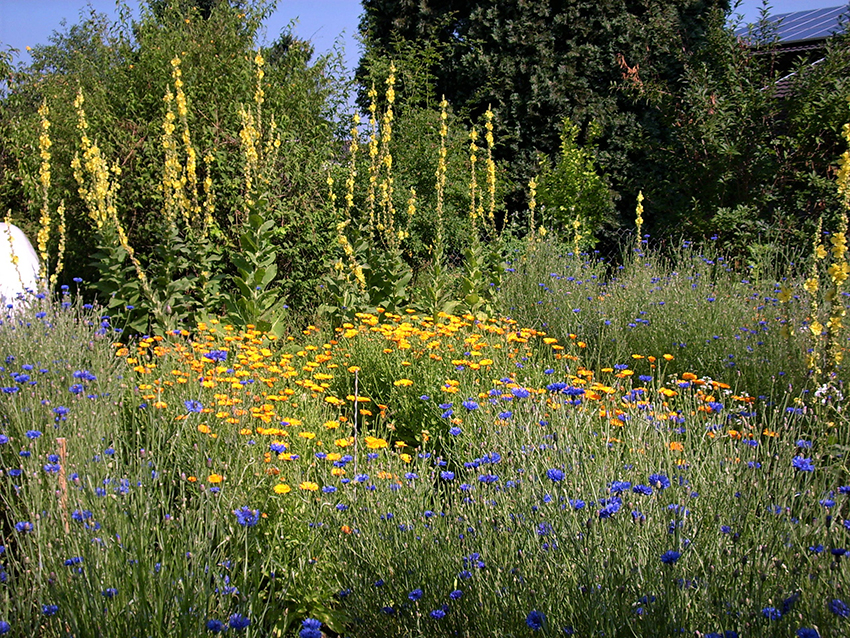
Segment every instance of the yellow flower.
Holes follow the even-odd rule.
[[[328,429],[335,429],[339,427],[339,422],[334,420],[329,420],[323,424],[324,427]]]
[[[210,429],[207,425],[203,424],[201,424],[197,426],[198,431],[204,434],[208,434],[212,431]]]
[[[408,379],[400,379],[394,382],[394,386],[399,387],[407,387],[413,385],[413,381]]]
[[[304,481],[299,485],[299,489],[306,491],[311,491],[316,492],[319,488],[318,484],[313,482],[308,481]]]
[[[209,483],[213,484],[217,484],[222,482],[223,478],[221,475],[214,473],[210,475],[209,475],[208,479],[207,479]]]
[[[675,442],[669,442],[669,449],[672,451],[678,452],[682,452],[684,451],[684,447],[682,443],[673,441]]]
[[[813,277],[806,280],[804,287],[807,292],[812,293],[817,292],[819,284],[818,279]]]
[[[278,483],[273,489],[275,493],[280,494],[286,494],[291,491],[291,487],[289,485],[282,483]]]
[[[366,444],[369,449],[382,449],[387,447],[388,445],[387,441],[381,438],[377,438],[372,436],[366,436],[365,438]]]
[[[304,431],[306,432],[299,432],[298,436],[305,439],[310,440],[314,439],[316,435],[312,432],[308,432]]]

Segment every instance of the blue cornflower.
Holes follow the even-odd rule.
[[[212,361],[217,362],[222,362],[226,361],[228,354],[226,351],[220,350],[213,350],[203,355],[202,356]]]
[[[449,597],[453,600],[457,600],[461,598],[463,594],[464,593],[460,590],[452,590],[454,591],[450,592]]]
[[[224,630],[224,624],[220,620],[214,619],[209,619],[206,624],[206,629],[211,632],[215,634],[220,633]]]
[[[440,476],[443,480],[448,481],[454,480],[455,476],[454,472],[448,471],[444,471],[442,472],[441,472]]]
[[[183,402],[187,411],[191,413],[200,413],[203,409],[203,405],[201,402],[194,400],[187,400]]]
[[[106,588],[106,589],[102,591],[102,596],[106,597],[107,598],[113,598],[118,594],[118,590],[115,588]]]
[[[479,408],[479,404],[471,398],[462,402],[462,406],[469,411],[473,411]]]
[[[228,624],[230,628],[236,631],[240,631],[246,629],[251,623],[250,619],[238,613],[234,613],[234,614],[230,616]]]
[[[599,517],[605,519],[612,517],[617,512],[621,509],[622,503],[621,499],[616,497],[609,499],[603,499],[599,504],[604,506],[599,511]]]
[[[613,481],[610,487],[610,492],[613,494],[619,494],[630,489],[631,487],[631,483],[627,481]]]
[[[417,474],[412,472],[409,472],[405,474],[405,479],[408,480],[415,480],[419,478]]]
[[[676,563],[679,559],[681,555],[680,552],[673,550],[668,550],[661,555],[661,559],[662,563],[671,565]]]
[[[334,493],[338,490],[335,486],[327,485],[322,487],[322,492],[325,493]]]
[[[423,592],[422,589],[417,588],[408,594],[408,598],[412,601],[418,601],[423,596]]]
[[[52,616],[56,614],[59,610],[59,606],[54,604],[46,604],[42,606],[42,611],[43,615],[48,616]]]
[[[449,429],[449,434],[452,436],[456,436],[460,435],[462,431],[461,428],[457,427],[458,426],[454,426]]]
[[[311,618],[307,618],[302,621],[302,628],[299,633],[299,638],[322,638],[321,630],[321,623],[319,620]]]
[[[779,620],[782,616],[782,612],[778,609],[770,606],[762,609],[762,613],[767,619],[772,621]]]
[[[584,508],[586,504],[583,500],[579,499],[569,499],[569,502],[571,506],[572,507],[576,510],[580,510]]]
[[[563,471],[557,468],[547,470],[547,477],[554,482],[557,482],[563,480],[565,475]]]
[[[792,466],[797,470],[803,472],[813,472],[814,466],[811,459],[799,456],[795,456],[792,462]]]
[[[69,387],[69,392],[76,395],[81,394],[85,389],[83,385],[79,384],[74,384]]]
[[[820,638],[820,634],[816,629],[812,628],[802,627],[795,632],[796,638]]]
[[[31,439],[32,440],[36,439],[42,436],[42,432],[38,430],[28,430],[25,434],[27,438]]]
[[[541,612],[536,610],[532,610],[526,617],[526,623],[528,627],[535,631],[542,629],[546,623],[546,619],[545,615]]]
[[[435,609],[430,612],[430,617],[437,620],[441,619],[445,617],[446,613],[443,609]]]
[[[506,420],[510,419],[513,415],[513,412],[509,411],[503,411],[498,414],[498,418],[502,420]]]
[[[671,484],[669,478],[663,474],[657,473],[649,476],[648,479],[648,483],[655,488],[663,490],[669,488]]]
[[[15,524],[15,528],[17,532],[21,533],[25,533],[32,532],[34,528],[32,523],[28,521],[23,521]]]
[[[644,485],[636,485],[632,487],[632,491],[635,493],[649,496],[653,494],[653,490],[650,486]]]
[[[0,434],[0,445],[7,444],[9,441],[8,435]]]
[[[850,618],[850,607],[841,600],[842,599],[835,598],[828,603],[828,607],[831,612],[836,615],[842,618]]]
[[[522,399],[530,397],[530,392],[526,389],[521,387],[511,388],[511,394],[515,397]]]
[[[8,633],[11,629],[11,627],[9,623],[5,621],[0,621],[0,634],[4,634]]]
[[[243,526],[250,527],[257,525],[260,517],[258,510],[252,510],[246,506],[245,506],[233,511],[238,523]]]

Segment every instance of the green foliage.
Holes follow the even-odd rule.
[[[366,40],[366,54],[357,73],[361,78],[376,54],[387,56],[404,47],[399,43],[432,42],[431,49],[440,56],[428,70],[433,79],[433,95],[444,95],[458,112],[474,121],[491,105],[496,117],[497,158],[508,163],[508,207],[514,212],[524,210],[524,186],[538,171],[538,151],[554,159],[560,146],[560,124],[566,116],[582,128],[594,121],[602,127],[597,162],[611,179],[615,195],[620,194],[631,173],[630,146],[638,132],[641,108],[635,108],[629,97],[617,89],[623,71],[617,62],[620,55],[650,74],[656,74],[674,84],[681,74],[679,43],[691,48],[702,42],[707,15],[713,7],[727,8],[727,1],[660,0],[649,2],[533,1],[524,3],[444,0],[429,4],[427,13],[414,3],[365,0],[361,28]],[[625,198],[624,211],[631,207],[632,198]]]
[[[274,3],[260,0],[248,3],[208,3],[197,9],[176,2],[145,5],[137,22],[126,11],[115,25],[95,13],[52,37],[50,44],[33,47],[33,65],[15,70],[2,106],[4,135],[0,154],[5,172],[0,189],[0,206],[11,209],[32,237],[38,217],[36,181],[38,170],[36,105],[46,98],[51,110],[53,153],[53,206],[63,198],[68,209],[69,251],[65,273],[98,281],[98,267],[88,264],[100,240],[87,221],[69,166],[77,145],[76,117],[71,106],[78,87],[85,94],[89,124],[88,135],[97,142],[106,157],[122,166],[117,204],[119,218],[144,269],[164,282],[186,279],[173,294],[190,296],[182,305],[215,313],[224,311],[223,300],[209,284],[215,281],[222,293],[235,294],[236,285],[225,280],[238,271],[231,257],[240,252],[241,222],[243,175],[239,136],[239,105],[253,103],[256,84],[253,69],[255,38],[264,18],[274,9]],[[304,307],[313,299],[331,235],[320,194],[323,190],[323,169],[337,152],[335,120],[342,102],[341,59],[332,54],[311,62],[312,49],[286,32],[262,52],[266,59],[262,116],[267,125],[274,119],[282,143],[273,166],[264,169],[277,178],[262,185],[267,193],[266,218],[274,221],[270,238],[276,249],[277,286],[290,305]],[[180,56],[192,143],[197,153],[199,182],[206,177],[200,158],[212,156],[208,172],[216,195],[211,230],[215,242],[203,265],[189,252],[189,262],[178,254],[182,250],[163,229],[162,149],[163,95],[173,85],[171,59]],[[188,235],[182,240],[187,250],[197,250],[198,240]],[[206,286],[209,296],[198,300],[196,291]],[[192,313],[188,311],[173,318],[176,322]],[[166,304],[178,309],[180,302]]]
[[[611,195],[604,179],[597,170],[595,164],[595,138],[600,132],[599,127],[591,125],[584,147],[578,145],[579,128],[567,118],[563,124],[561,153],[554,167],[544,169],[539,179],[538,200],[544,207],[541,211],[544,225],[551,226],[565,238],[574,232],[575,223],[592,230],[585,238],[584,245],[592,245],[594,241],[593,232],[611,220],[613,213]]]
[[[237,273],[231,279],[237,288],[234,292],[225,296],[228,320],[235,325],[255,325],[258,330],[280,336],[285,329],[286,308],[280,290],[271,286],[277,274],[277,251],[272,240],[274,220],[263,221],[263,217],[256,211],[248,214],[243,232],[239,239],[241,251],[231,257]]]
[[[845,98],[849,90],[846,71],[850,65],[845,36],[835,36],[828,43],[820,61],[783,52],[775,40],[775,28],[763,20],[750,35],[748,47],[735,34],[724,13],[716,10],[710,16],[703,45],[683,49],[681,82],[672,83],[634,68],[625,73],[627,86],[643,109],[642,139],[636,142],[635,162],[630,191],[643,190],[647,200],[647,221],[654,234],[674,226],[689,235],[718,234],[730,250],[745,256],[749,248],[764,241],[767,228],[783,229],[783,243],[806,244],[820,214],[833,216],[841,210],[831,178],[833,161],[841,149],[840,130],[848,118]]]

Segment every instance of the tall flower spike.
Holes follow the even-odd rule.
[[[469,194],[470,192],[470,215],[473,237],[474,242],[477,237],[476,224],[476,219],[478,215],[478,205],[477,198],[478,194],[476,165],[477,163],[477,152],[479,148],[476,143],[478,139],[478,131],[474,128],[469,132],[470,144],[469,149],[470,173]]]
[[[39,138],[39,148],[41,161],[39,173],[39,181],[42,201],[40,225],[37,237],[37,242],[41,263],[39,276],[40,286],[45,286],[47,282],[48,260],[48,247],[51,230],[51,217],[49,205],[49,192],[51,180],[51,173],[50,164],[51,156],[50,149],[52,145],[49,133],[50,126],[48,105],[45,98],[38,110],[41,132]]]
[[[442,254],[443,230],[443,216],[444,196],[447,168],[446,159],[447,155],[446,142],[448,133],[447,122],[447,110],[448,104],[444,95],[440,103],[440,145],[438,161],[438,165],[436,173],[436,194],[437,198],[436,207],[437,218],[436,239],[436,246],[438,254]]]
[[[496,169],[493,157],[494,139],[493,132],[494,128],[493,121],[494,115],[489,105],[485,115],[485,139],[487,146],[486,173],[486,178],[488,194],[488,220],[491,231],[495,237],[496,229],[495,213],[496,199]]]
[[[637,238],[636,236],[637,248],[641,249],[642,235],[642,227],[644,222],[643,217],[643,213],[644,209],[642,204],[644,197],[641,190],[637,195],[636,220],[635,219]]]

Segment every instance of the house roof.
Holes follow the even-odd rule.
[[[846,5],[829,8],[814,9],[768,16],[766,19],[768,28],[775,28],[775,34],[779,44],[784,48],[788,45],[824,40],[833,35],[844,31],[845,27],[844,23],[848,17]],[[746,25],[736,30],[736,35],[745,39],[750,33],[750,29],[758,25]]]

